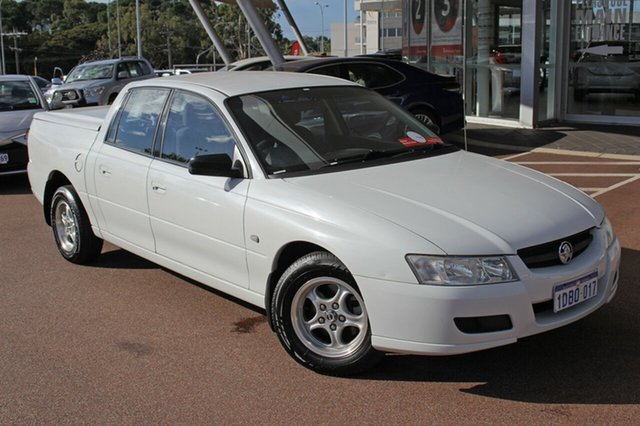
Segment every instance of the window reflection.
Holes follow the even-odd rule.
[[[640,116],[640,1],[634,0],[596,1],[576,0],[572,2],[571,15],[571,33],[569,79],[568,112],[574,114],[632,116]]]

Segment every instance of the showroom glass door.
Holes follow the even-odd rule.
[[[465,36],[468,44],[466,48],[466,99],[467,115],[476,117],[518,120],[520,108],[521,61],[522,41],[522,0],[471,0],[466,2],[467,25]]]
[[[640,116],[640,0],[572,0],[570,14],[568,88],[566,110],[568,119],[624,123],[637,123]]]

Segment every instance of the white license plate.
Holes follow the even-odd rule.
[[[598,273],[596,271],[588,275],[572,281],[556,285],[554,288],[554,312],[558,312],[576,305],[596,296],[598,291]]]
[[[0,164],[8,164],[9,160],[9,154],[7,153],[0,153]]]

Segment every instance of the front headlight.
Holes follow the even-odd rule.
[[[106,87],[100,86],[96,87],[93,87],[85,89],[84,88],[84,93],[85,97],[93,97],[100,96],[103,92],[105,88]]]
[[[516,281],[518,278],[505,257],[499,256],[475,257],[446,257],[419,255],[407,255],[406,259],[417,278],[421,284],[440,285],[474,285],[502,283]]]
[[[606,247],[608,248],[613,242],[615,238],[615,236],[611,223],[607,217],[605,215],[605,218],[601,224],[600,227],[604,232],[605,233],[605,237]]]

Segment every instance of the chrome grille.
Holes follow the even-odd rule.
[[[587,249],[593,238],[592,232],[594,228],[592,228],[570,236],[546,243],[518,250],[517,254],[522,260],[528,268],[538,268],[558,265],[562,265],[559,256],[559,247],[562,242],[566,241],[570,242],[573,247],[573,258],[575,258]]]

